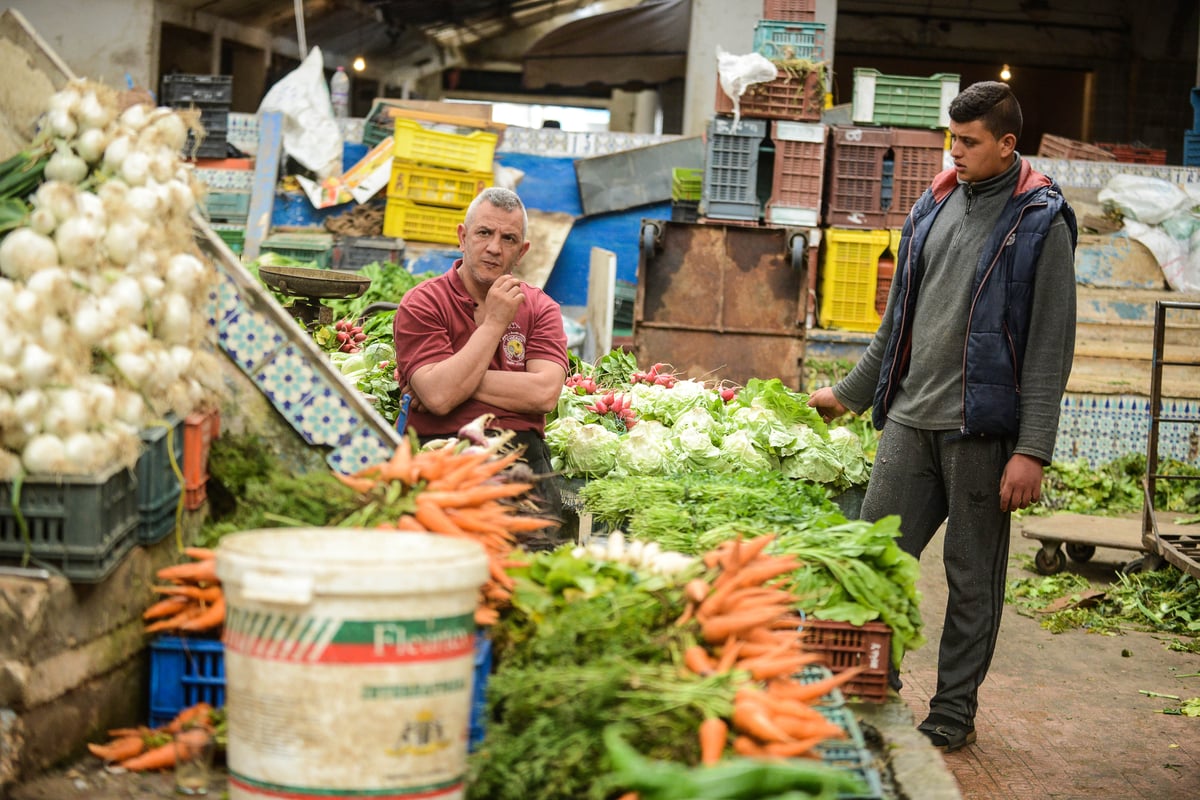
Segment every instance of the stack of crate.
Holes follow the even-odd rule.
[[[831,126],[825,197],[823,252],[818,319],[820,327],[869,332],[876,330],[886,303],[901,228],[911,208],[943,166],[949,103],[959,91],[959,75],[941,73],[926,77],[885,75],[874,69],[857,68],[855,73],[850,125]]]
[[[232,77],[223,75],[204,75],[172,74],[163,76],[161,96],[163,105],[180,109],[198,109],[201,114],[201,122],[206,134],[204,139],[198,146],[190,134],[184,152],[191,158],[224,158],[227,153],[228,116],[232,101]]]
[[[412,241],[457,245],[457,225],[462,221],[463,211],[480,191],[492,183],[492,167],[498,135],[478,129],[467,133],[449,132],[399,116],[394,125],[394,152],[392,173],[387,190],[387,203],[383,231],[385,236]]]
[[[249,210],[254,173],[252,159],[198,159],[195,163],[195,176],[206,188],[198,203],[209,220],[213,229],[236,255],[241,255]]]
[[[826,145],[826,127],[819,122],[824,105],[826,72],[825,25],[814,21],[816,0],[763,0],[763,17],[755,26],[754,50],[774,63],[779,73],[774,80],[753,85],[739,99],[739,122],[733,124],[733,101],[718,85],[714,117],[707,126],[705,164],[699,212],[701,219],[815,227],[819,224]]]

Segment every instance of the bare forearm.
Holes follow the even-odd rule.
[[[474,394],[476,400],[517,413],[547,413],[554,408],[560,395],[565,375],[556,365],[554,369],[542,371],[510,372],[487,370]]]
[[[411,388],[423,406],[432,413],[442,415],[447,414],[478,391],[491,363],[504,328],[486,323],[475,330],[463,348],[445,360],[418,369],[411,379]]]

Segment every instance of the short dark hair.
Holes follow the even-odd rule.
[[[972,84],[957,95],[949,104],[949,116],[954,122],[965,123],[980,120],[986,129],[998,139],[1011,132],[1018,140],[1021,134],[1023,119],[1020,105],[1007,83],[994,81],[985,81]]]

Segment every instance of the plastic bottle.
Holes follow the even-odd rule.
[[[347,117],[349,112],[349,78],[342,66],[338,66],[330,82],[330,95],[334,116],[338,118]]]

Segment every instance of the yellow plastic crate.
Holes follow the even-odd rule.
[[[461,209],[449,209],[435,206],[421,205],[405,199],[389,197],[385,212],[383,232],[385,236],[404,238],[408,240],[458,245],[457,228],[464,215]]]
[[[467,172],[426,167],[412,162],[394,159],[391,177],[387,189],[388,198],[406,199],[418,203],[465,209],[481,191],[492,183],[491,172]]]
[[[868,332],[876,331],[880,322],[880,317],[876,310],[876,295],[879,257],[893,244],[890,230],[863,230],[828,228],[823,237],[825,253],[821,274],[821,298],[818,319],[821,327]]]
[[[451,168],[471,172],[491,172],[498,135],[484,131],[475,131],[468,134],[457,134],[431,130],[412,120],[397,117],[395,122],[394,145],[394,157],[427,166]]]

